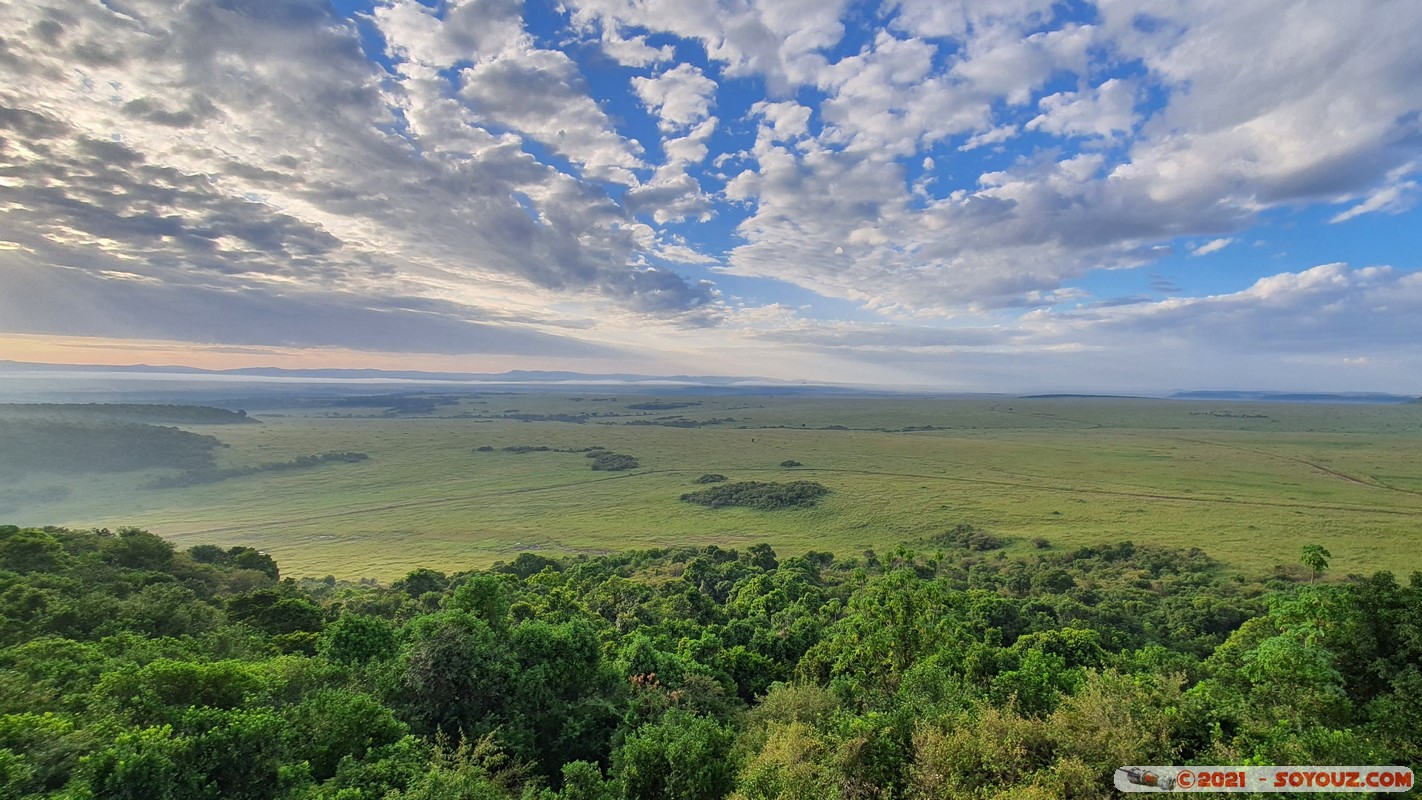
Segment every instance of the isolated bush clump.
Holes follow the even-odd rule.
[[[791,459],[780,462],[779,466],[783,468],[789,468],[800,467],[804,464],[796,460]]]
[[[517,446],[510,446],[502,448],[503,451],[518,454],[523,454],[531,452],[548,452],[551,448],[547,446],[539,446],[519,445]]]
[[[593,457],[591,468],[596,471],[621,471],[639,468],[639,461],[633,456],[608,452],[599,452]]]
[[[706,473],[695,479],[692,483],[701,484],[721,483],[728,480],[725,475],[710,473]]]
[[[494,446],[485,445],[475,448],[475,452],[491,452],[495,450]]]
[[[744,507],[765,510],[811,507],[829,492],[828,488],[816,482],[802,481],[783,483],[750,481],[726,484],[681,495],[681,500],[713,508],[732,507]]]
[[[971,525],[959,524],[950,530],[936,537],[932,541],[937,544],[963,549],[977,551],[988,551],[1002,549],[1005,545],[1004,541],[996,536]]]
[[[1051,544],[1050,540],[1044,537],[1038,537],[1033,539],[1034,546],[1038,549],[1051,549]]]

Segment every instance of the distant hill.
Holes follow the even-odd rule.
[[[1420,401],[1412,396],[1378,393],[1298,393],[1251,391],[1190,391],[1171,394],[1170,399],[1211,400],[1244,401],[1285,403],[1337,403],[1360,404],[1400,404]]]
[[[64,373],[87,372],[137,374],[160,374],[180,376],[220,376],[297,379],[318,381],[351,380],[474,382],[505,383],[617,383],[716,386],[757,385],[780,386],[813,385],[803,381],[791,381],[754,377],[673,375],[661,376],[627,373],[583,373],[567,371],[516,370],[500,373],[429,372],[409,370],[351,369],[290,369],[271,367],[258,367],[221,370],[211,370],[182,366],[128,365],[66,365],[0,360],[0,371],[44,373]]]
[[[1019,399],[1119,399],[1144,400],[1159,399],[1137,395],[1088,394],[1074,393],[1055,393],[1049,394],[1021,395]]]

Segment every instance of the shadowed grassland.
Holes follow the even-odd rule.
[[[1422,468],[1413,456],[1422,442],[1422,406],[1321,406],[1133,400],[983,398],[806,398],[487,394],[401,418],[326,417],[330,407],[261,414],[265,424],[223,427],[216,468],[236,471],[332,450],[368,453],[371,460],[304,472],[260,473],[203,486],[141,490],[164,470],[68,478],[69,495],[54,502],[26,502],[13,523],[87,525],[133,522],[189,546],[201,543],[242,544],[269,551],[294,575],[314,572],[393,579],[420,565],[448,570],[486,565],[521,551],[596,552],[681,544],[735,546],[763,540],[791,552],[816,549],[848,554],[936,537],[962,523],[1004,538],[1010,551],[1032,549],[1034,538],[1047,538],[1055,549],[1122,539],[1206,549],[1236,569],[1253,573],[1295,563],[1302,543],[1319,542],[1334,552],[1333,573],[1422,570]],[[794,479],[821,483],[831,491],[813,509],[707,509],[680,501],[702,474],[717,473],[733,481],[784,481],[783,461],[800,460]],[[636,470],[596,472],[578,450],[592,447],[636,455]],[[700,427],[625,424],[667,415],[735,422]],[[581,423],[526,421],[509,415],[593,415]],[[699,405],[645,410],[633,404],[694,402]],[[503,453],[515,446],[548,446],[550,451]]]

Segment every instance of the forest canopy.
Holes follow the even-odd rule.
[[[763,543],[740,549],[684,547],[589,557],[525,553],[489,569],[454,573],[419,569],[391,585],[282,577],[274,559],[251,548],[202,545],[185,550],[140,529],[77,531],[0,525],[0,795],[7,798],[241,798],[291,800],[722,798],[1111,797],[1115,767],[1141,763],[1388,764],[1422,767],[1422,573],[1403,581],[1386,572],[1309,585],[1300,570],[1257,583],[1226,573],[1204,553],[1120,543],[1014,559],[965,547],[840,557],[818,551],[786,558]]]

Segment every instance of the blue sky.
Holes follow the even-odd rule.
[[[384,367],[480,371],[530,369],[739,375],[958,390],[1162,391],[1213,387],[1417,392],[1422,366],[1422,229],[1415,206],[1422,163],[1422,24],[1406,3],[969,0],[740,0],[689,4],[680,0],[194,1],[107,0],[53,4],[17,2],[0,25],[0,357],[79,363]]]

